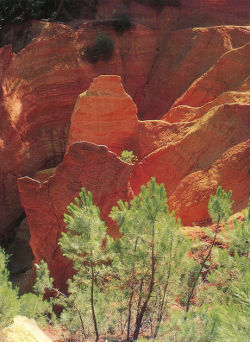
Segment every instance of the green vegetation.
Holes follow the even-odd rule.
[[[167,302],[174,300],[171,294],[176,286],[181,283],[182,274],[186,271],[183,267],[187,252],[190,247],[190,240],[184,237],[180,230],[181,226],[176,220],[173,214],[168,211],[166,193],[163,184],[159,185],[153,180],[141,188],[141,193],[129,203],[118,200],[118,206],[113,208],[111,212],[110,217],[117,222],[123,235],[120,239],[113,243],[111,247],[113,251],[113,270],[115,274],[112,287],[122,300],[121,302],[115,303],[119,312],[123,310],[125,302],[126,303],[124,317],[127,324],[127,341],[131,338],[130,330],[132,330],[133,341],[137,339],[142,327],[146,326],[152,322],[157,322],[154,328],[158,331]]]
[[[19,314],[24,315],[30,318],[36,319],[39,323],[44,324],[50,322],[55,316],[53,312],[52,305],[48,301],[43,300],[44,286],[42,289],[40,295],[29,293],[22,296],[18,298],[18,289],[12,287],[12,283],[8,280],[9,276],[9,273],[7,269],[8,257],[0,247],[0,327],[4,327],[12,323],[13,317]],[[38,274],[39,278],[41,276]],[[45,279],[43,275],[43,279]],[[45,283],[43,280],[43,284]]]
[[[81,9],[85,9],[93,13],[96,11],[98,0],[33,0],[0,0],[0,25],[4,25],[9,22],[17,20],[24,20],[29,18],[42,19],[66,19],[72,19],[72,16],[77,17],[81,13]]]
[[[96,316],[95,303],[102,294],[98,293],[98,288],[107,274],[107,270],[109,263],[108,249],[103,247],[103,242],[106,237],[106,228],[105,223],[100,219],[100,209],[93,204],[92,195],[83,188],[80,194],[80,199],[76,198],[76,204],[71,203],[68,207],[69,215],[65,213],[65,221],[67,225],[68,233],[63,233],[59,243],[64,256],[73,262],[74,268],[78,272],[69,283],[69,290],[70,294],[69,299],[78,304],[82,300],[83,303],[88,303],[91,310],[92,319],[97,341],[99,339],[98,324]],[[67,313],[70,314],[67,305],[66,307]]]
[[[125,13],[117,13],[113,15],[113,19],[117,19],[113,22],[113,27],[116,32],[121,33],[121,34],[130,29],[132,25],[131,20],[129,15]]]
[[[81,14],[86,17],[93,17],[97,8],[98,0],[26,0],[0,0],[0,25],[4,25],[10,22],[24,20],[31,18],[37,19],[68,20],[79,17]],[[129,16],[124,13],[118,13],[113,17],[118,19],[114,23],[114,29],[118,32],[122,33],[131,27],[131,21]],[[181,0],[136,0],[139,2],[161,9],[165,6],[170,6],[179,7],[181,4]]]
[[[211,258],[212,251],[215,245],[216,240],[219,230],[219,226],[221,222],[225,222],[229,217],[232,214],[231,209],[233,202],[230,201],[232,194],[231,190],[228,194],[220,187],[218,187],[217,191],[215,196],[211,196],[208,206],[208,210],[213,223],[216,223],[215,231],[213,237],[212,242],[205,256],[204,257],[198,270],[194,275],[190,289],[188,289],[186,304],[186,313],[190,308],[192,298],[193,300],[194,293],[198,285],[199,279],[201,278],[202,274],[206,268],[211,267],[210,264],[208,267],[209,259],[211,265]]]
[[[195,304],[188,312],[182,311],[170,312],[167,324],[163,325],[161,331],[161,336],[169,336],[165,341],[178,341],[207,342],[212,341],[218,342],[225,341],[232,342],[249,341],[250,289],[250,262],[249,258],[250,218],[250,204],[245,215],[245,219],[242,223],[234,222],[234,229],[227,227],[226,232],[220,232],[218,236],[221,241],[225,240],[229,246],[229,252],[214,245],[212,256],[213,258],[207,264],[206,270],[196,289],[195,300]],[[239,246],[243,247],[241,252]]]
[[[9,277],[9,273],[6,266],[7,266],[8,258],[2,249],[0,247],[0,327],[2,327],[6,326],[11,323],[13,318],[19,311],[19,305],[17,293],[17,290],[12,288],[12,284],[10,283],[8,279]]]
[[[94,44],[90,45],[86,47],[82,50],[82,58],[87,60],[90,63],[95,63],[99,61],[100,60],[107,61],[112,57],[114,50],[114,44],[112,40],[109,36],[109,35],[103,32],[104,31],[99,31],[98,35],[96,37]]]
[[[59,242],[64,255],[73,261],[76,274],[69,282],[69,297],[59,296],[59,302],[64,308],[60,321],[69,328],[74,335],[78,330],[84,338],[95,335],[96,342],[101,336],[125,336],[128,341],[137,339],[143,329],[156,341],[198,341],[202,342],[222,340],[227,336],[233,336],[235,332],[244,339],[247,335],[247,315],[249,315],[249,272],[248,245],[249,238],[250,206],[243,223],[235,223],[235,229],[222,234],[219,230],[220,223],[226,220],[231,212],[231,191],[227,194],[219,187],[216,194],[210,198],[209,211],[212,219],[216,224],[214,232],[208,231],[212,238],[212,244],[194,243],[183,235],[180,223],[168,209],[164,185],[158,185],[153,178],[147,185],[142,187],[141,193],[130,202],[118,201],[118,205],[112,209],[110,216],[118,225],[123,236],[116,241],[105,235],[106,227],[100,216],[99,210],[93,203],[91,194],[82,189],[80,199],[76,197],[76,204],[71,203],[65,216],[68,232],[63,234]],[[189,250],[203,250],[203,259],[198,263],[186,256]],[[217,247],[216,242],[220,234],[221,240],[226,239],[230,253]],[[244,254],[237,254],[242,249]],[[233,319],[228,320],[229,313]],[[87,317],[92,317],[91,323]]]
[[[86,17],[93,17],[97,8],[98,0],[26,0],[0,0],[0,25],[4,25],[10,22],[24,20],[31,18],[37,19],[68,20],[79,17],[81,14]],[[118,19],[114,23],[114,29],[118,32],[122,33],[131,27],[131,21],[129,16],[124,13],[118,13],[113,17]],[[139,2],[161,9],[165,6],[170,6],[177,7],[181,6],[181,0],[136,0]]]
[[[132,163],[132,164],[137,162],[138,160],[137,156],[135,155],[134,155],[133,151],[124,150],[124,152],[123,150],[120,157],[124,162],[128,163]]]
[[[170,342],[248,341],[249,332],[248,325],[250,310],[249,294],[250,290],[249,252],[250,204],[244,214],[244,220],[235,222],[229,227],[221,228],[221,223],[226,222],[231,212],[231,192],[227,193],[219,186],[215,195],[210,197],[208,209],[214,225],[212,230],[203,228],[210,242],[194,242],[183,233],[180,223],[168,209],[165,187],[157,184],[154,177],[146,186],[142,186],[140,194],[129,202],[118,201],[117,206],[113,207],[109,215],[119,227],[123,237],[115,241],[106,234],[106,223],[101,219],[99,208],[94,205],[91,193],[82,188],[78,198],[68,206],[68,212],[65,216],[67,232],[62,234],[59,242],[63,255],[72,261],[75,272],[73,278],[68,280],[68,294],[66,295],[55,288],[46,263],[42,261],[37,267],[37,279],[34,289],[37,294],[27,294],[18,299],[17,293],[8,281],[8,273],[5,266],[0,269],[0,318],[2,325],[7,325],[19,310],[29,317],[34,317],[44,323],[53,321],[52,303],[62,306],[59,322],[76,340],[88,339],[115,338],[119,336],[128,341],[134,341],[143,336],[152,340]],[[45,290],[49,290],[54,296],[49,302],[41,300]],[[0,256],[2,265],[6,264],[6,258],[2,250]],[[200,255],[197,261],[190,256],[190,252]],[[9,292],[3,297],[1,290],[5,291]],[[3,306],[5,315],[1,314]]]

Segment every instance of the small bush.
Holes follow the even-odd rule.
[[[113,26],[114,30],[119,33],[122,33],[130,29],[132,25],[131,22],[131,20],[128,14],[124,13],[117,13],[112,17],[117,20],[115,22],[114,20]]]
[[[42,295],[37,295],[33,293],[27,293],[23,295],[22,295],[19,300],[20,308],[20,313],[25,316],[29,318],[34,319],[40,323],[41,324],[46,325],[50,320],[49,318],[55,319],[55,315],[53,312],[53,308],[51,303],[46,300],[44,300]]]
[[[13,288],[11,283],[9,280],[9,273],[7,269],[8,257],[5,253],[0,246],[0,329],[12,323],[13,318],[17,315],[19,310],[19,306],[17,290]]]
[[[120,157],[124,162],[129,163],[135,163],[139,160],[138,159],[136,155],[134,155],[133,151],[124,150],[124,152],[123,150]]]
[[[100,60],[107,61],[112,57],[114,49],[114,44],[111,38],[107,34],[100,31],[97,36],[94,44],[88,46],[83,49],[82,56],[85,60],[86,58],[89,63],[95,63],[99,61]]]

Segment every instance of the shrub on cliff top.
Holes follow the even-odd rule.
[[[133,153],[133,151],[124,150],[124,152],[123,150],[120,157],[124,162],[128,163],[132,163],[133,164],[137,162],[138,160],[137,156]]]
[[[116,20],[113,23],[113,27],[116,32],[121,33],[121,34],[130,29],[132,25],[131,20],[129,15],[125,13],[115,13],[112,18]]]
[[[109,36],[109,35],[101,31],[100,30],[98,34],[96,37],[95,41],[92,45],[88,45],[88,46],[84,48],[81,54],[82,58],[87,60],[90,63],[95,63],[99,61],[100,60],[107,61],[112,57],[114,50],[114,44],[112,40]]]
[[[160,11],[164,6],[168,6],[177,7],[181,6],[181,0],[135,0],[141,3],[158,8]]]

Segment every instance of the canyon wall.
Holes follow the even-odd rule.
[[[249,113],[250,29],[249,24],[250,10],[247,0],[234,1],[230,0],[182,0],[181,7],[166,7],[160,12],[137,1],[102,0],[97,8],[96,21],[81,19],[66,23],[35,21],[25,24],[21,32],[17,27],[0,32],[0,41],[4,46],[0,50],[0,239],[8,237],[24,218],[24,207],[30,224],[31,244],[36,261],[40,260],[48,248],[48,262],[53,266],[57,262],[63,266],[66,262],[58,251],[56,243],[63,228],[62,217],[67,205],[77,194],[82,186],[87,186],[94,192],[106,220],[108,211],[119,197],[127,199],[140,191],[140,186],[154,176],[166,186],[170,206],[186,224],[207,222],[208,217],[206,208],[209,196],[219,184],[234,191],[235,211],[245,207],[249,196],[249,138],[250,132]],[[84,47],[93,42],[100,29],[108,33],[115,45],[114,54],[108,62],[100,61],[92,65],[82,58]],[[121,35],[113,31],[112,24],[104,21],[113,15],[114,10],[130,13],[133,25],[130,30]],[[48,194],[54,185],[59,189],[63,184],[67,189],[63,203],[55,204]],[[139,160],[134,166],[121,162],[118,157],[123,149],[133,150]],[[116,185],[111,186],[102,174],[103,170],[99,168],[100,159],[109,173],[113,167],[120,171],[116,175]],[[116,227],[109,221],[109,233],[117,237]],[[90,85],[93,79],[100,75],[120,75],[121,81],[118,76],[97,79]],[[99,179],[103,181],[110,192],[100,189]],[[87,171],[88,158],[92,160],[92,171]],[[22,203],[19,198],[17,187],[18,177]],[[107,193],[109,199],[106,204],[102,203]],[[57,279],[58,284],[62,284],[62,277]],[[82,166],[86,175],[80,175]],[[79,175],[79,181],[71,180]],[[97,145],[107,145],[107,149]]]
[[[112,206],[116,205],[118,199],[128,200],[140,192],[140,187],[154,176],[158,182],[164,184],[168,194],[170,210],[175,210],[177,216],[181,218],[184,225],[205,224],[210,222],[207,207],[210,194],[214,194],[219,184],[226,190],[233,189],[234,211],[239,211],[247,206],[250,186],[249,168],[250,160],[249,104],[235,103],[215,106],[207,111],[199,119],[185,122],[169,123],[162,120],[139,121],[136,116],[136,107],[132,100],[124,90],[119,76],[104,75],[95,78],[88,90],[79,95],[72,116],[69,134],[69,146],[62,162],[57,168],[37,173],[33,179],[26,177],[19,178],[18,183],[21,201],[27,215],[31,233],[30,243],[37,263],[44,258],[48,263],[57,286],[64,289],[65,281],[72,273],[71,264],[62,256],[58,246],[58,240],[65,229],[63,215],[67,210],[67,206],[78,194],[82,186],[93,193],[94,203],[100,207],[102,216],[108,227],[107,233],[115,238],[119,237],[119,229],[108,216]],[[134,164],[125,163],[118,157],[123,149],[133,150],[139,160]],[[106,146],[100,145],[102,141]]]

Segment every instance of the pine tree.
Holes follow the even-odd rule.
[[[159,340],[152,339],[154,342],[158,341],[175,342],[222,342],[220,341],[234,342],[249,341],[250,294],[250,261],[249,256],[250,220],[250,206],[249,204],[242,221],[236,221],[220,233],[219,238],[227,243],[227,249],[220,248],[215,245],[212,251],[213,265],[210,269],[205,281],[200,282],[196,288],[195,304],[187,313],[183,310],[169,310],[169,315],[167,323],[161,326]],[[230,208],[231,204],[225,206],[221,203],[220,208]],[[216,199],[220,202],[220,197]],[[221,209],[217,210],[218,214]],[[213,219],[218,219],[218,216]]]
[[[90,304],[93,323],[97,342],[99,339],[98,323],[96,315],[95,305],[97,293],[97,286],[99,281],[105,282],[106,270],[110,262],[106,252],[104,244],[105,240],[109,239],[106,235],[106,228],[105,223],[101,220],[99,208],[93,204],[92,194],[83,187],[79,195],[81,198],[75,198],[76,204],[72,203],[67,207],[69,214],[64,214],[66,226],[68,233],[62,233],[59,243],[64,256],[73,262],[73,265],[76,272],[72,280],[69,281],[69,290],[72,297],[78,298],[79,292],[82,293]]]
[[[250,202],[244,214],[244,221],[240,221],[234,220],[233,227],[227,227],[226,232],[223,233],[228,245],[228,251],[217,249],[213,256],[217,265],[216,269],[212,270],[208,277],[208,281],[215,286],[214,296],[213,300],[214,304],[213,310],[216,314],[216,332],[215,341],[227,340],[228,342],[241,341],[247,341],[249,336],[250,299],[250,260],[249,256],[250,248],[249,244],[250,236]]]
[[[220,185],[217,189],[215,196],[211,195],[209,200],[208,209],[212,222],[216,223],[216,226],[212,242],[209,248],[207,253],[203,259],[199,268],[195,275],[190,288],[188,292],[186,306],[186,312],[188,312],[190,308],[191,302],[193,298],[195,290],[202,275],[204,269],[211,256],[212,251],[215,245],[216,240],[219,230],[219,226],[221,222],[225,222],[231,214],[231,209],[233,202],[230,200],[232,195],[232,190],[227,193],[223,190]]]
[[[234,229],[228,228],[225,233],[220,231],[220,222],[226,221],[231,212],[231,192],[227,193],[219,187],[215,195],[209,199],[209,212],[215,225],[211,244],[207,246],[206,254],[200,264],[187,256],[187,252],[200,246],[183,236],[180,223],[168,209],[165,187],[157,184],[154,177],[146,186],[142,186],[141,193],[129,202],[118,201],[118,205],[112,208],[110,216],[119,226],[122,237],[115,241],[107,236],[105,223],[101,220],[99,209],[93,204],[92,195],[83,188],[75,202],[70,204],[65,219],[68,231],[62,234],[60,245],[64,255],[72,261],[76,272],[73,278],[68,281],[68,296],[53,288],[46,263],[41,263],[38,269],[39,282],[35,286],[37,292],[42,293],[44,287],[51,289],[57,297],[53,302],[61,305],[64,309],[60,318],[63,325],[73,333],[86,339],[93,335],[90,325],[93,325],[97,341],[100,335],[99,330],[107,335],[123,335],[126,331],[127,341],[136,340],[143,328],[150,330],[154,341],[160,336],[158,341],[193,342],[227,341],[234,342],[233,335],[239,336],[241,341],[246,340],[248,332],[247,325],[249,314],[249,240],[250,204],[242,222],[234,222]],[[228,246],[228,250],[218,248],[215,243],[219,237]],[[204,279],[202,275],[204,270],[208,271]],[[88,317],[92,317],[92,321],[88,322]]]
[[[169,213],[167,202],[166,192],[163,184],[158,185],[153,177],[147,186],[142,186],[140,194],[128,203],[120,200],[117,207],[114,207],[111,212],[110,217],[117,222],[123,235],[120,239],[113,243],[112,248],[114,254],[112,266],[118,280],[116,290],[121,289],[127,301],[127,340],[130,340],[130,333],[132,322],[134,322],[133,340],[137,339],[146,316],[153,315],[153,310],[157,321],[155,336],[156,336],[164,313],[167,297],[173,288],[174,284],[181,276],[177,265],[182,263],[183,259],[190,245],[190,241],[184,237],[180,230],[180,222],[176,220],[173,213]]]

